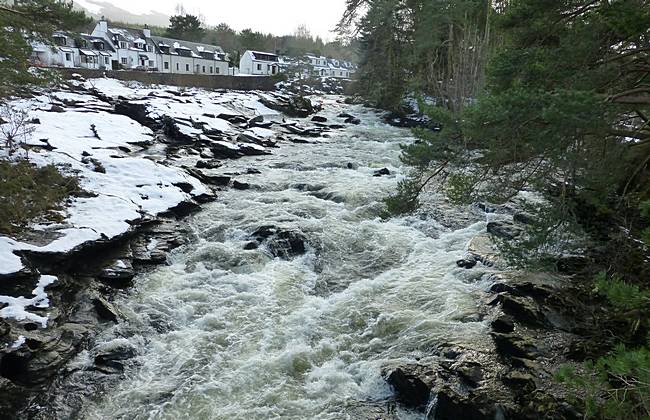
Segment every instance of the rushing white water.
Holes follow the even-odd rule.
[[[171,254],[171,264],[136,278],[136,287],[115,302],[128,321],[102,334],[98,346],[130,345],[138,354],[126,367],[124,378],[105,394],[87,399],[79,417],[91,419],[259,419],[263,418],[312,419],[358,418],[354,410],[368,402],[388,400],[393,392],[380,376],[384,367],[428,357],[440,343],[465,343],[479,341],[486,326],[475,317],[481,282],[469,281],[467,271],[457,268],[454,262],[463,256],[469,240],[486,229],[482,221],[453,232],[434,221],[415,218],[380,220],[381,199],[395,188],[400,175],[399,143],[411,141],[409,131],[385,126],[374,111],[346,105],[345,110],[359,116],[363,122],[317,144],[284,144],[274,155],[229,162],[224,172],[242,172],[253,166],[263,173],[236,177],[254,185],[247,191],[229,190],[188,221],[198,239]],[[290,260],[272,259],[264,249],[244,250],[252,232],[265,224],[302,231],[308,241],[308,253]],[[325,114],[332,120],[344,108],[329,98]],[[388,166],[393,176],[373,177],[373,171]]]

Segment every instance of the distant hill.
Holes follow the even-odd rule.
[[[147,24],[151,26],[156,26],[167,27],[169,24],[169,15],[153,11],[143,14],[135,14],[115,6],[108,1],[94,0],[74,0],[74,7],[85,11],[90,16],[96,19],[100,19],[103,15],[107,19],[116,22],[120,22],[130,24],[136,24],[140,25]]]

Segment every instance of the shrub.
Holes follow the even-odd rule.
[[[55,166],[36,167],[26,161],[12,162],[0,160],[0,234],[17,234],[31,221],[38,218],[44,218],[51,221],[60,221],[63,217],[56,211],[61,209],[62,201],[74,193],[80,191],[78,178],[62,175]]]

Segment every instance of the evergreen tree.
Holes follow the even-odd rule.
[[[74,30],[90,22],[83,12],[73,10],[71,1],[49,0],[18,0],[12,5],[0,6],[0,25],[3,29],[0,33],[0,98],[1,98],[26,88],[30,85],[44,83],[50,79],[46,73],[30,69],[29,59],[32,52],[30,42],[49,39],[55,30]]]
[[[205,30],[202,26],[201,20],[196,16],[188,14],[181,14],[170,17],[170,25],[167,30],[166,35],[171,38],[195,42],[200,42],[203,38],[205,34]]]

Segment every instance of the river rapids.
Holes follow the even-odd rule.
[[[187,220],[193,234],[189,244],[172,252],[168,265],[138,276],[133,287],[114,301],[126,320],[105,330],[95,339],[94,348],[130,347],[136,355],[125,364],[124,374],[96,393],[78,393],[73,417],[84,419],[320,419],[369,418],[370,408],[389,405],[394,393],[381,375],[387,367],[429,358],[442,343],[470,344],[485,339],[487,326],[477,315],[479,294],[487,285],[468,278],[467,272],[454,263],[464,255],[469,240],[485,231],[486,222],[479,217],[458,229],[447,227],[432,217],[414,216],[381,220],[382,199],[393,191],[406,170],[399,161],[400,144],[414,141],[409,130],[391,127],[382,122],[379,113],[368,108],[338,104],[335,97],[325,97],[325,116],[334,122],[338,113],[346,110],[363,121],[313,144],[284,144],[271,155],[230,161],[219,171],[246,174],[247,168],[257,168],[261,174],[236,177],[251,184],[249,191],[230,189]],[[299,232],[306,238],[306,253],[290,259],[272,258],[265,246],[251,250],[243,249],[257,228],[270,225]],[[99,372],[70,375],[61,389],[85,388],[88,382],[104,380]],[[82,371],[91,361],[91,349],[80,354],[68,369]],[[397,418],[418,418],[419,414],[396,408],[392,415]],[[391,176],[374,177],[374,170],[389,167]],[[473,271],[473,279],[480,278],[480,269]]]

